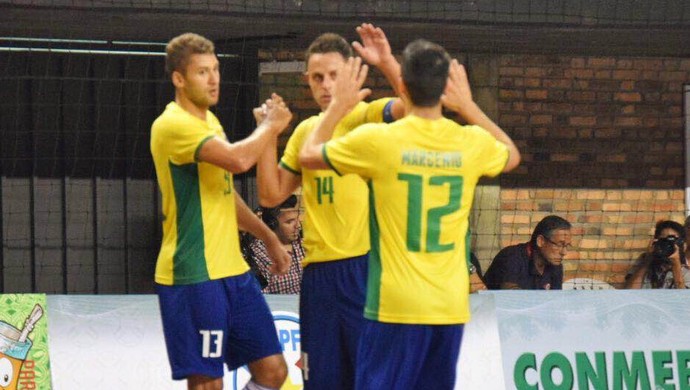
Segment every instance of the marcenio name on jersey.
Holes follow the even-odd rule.
[[[460,152],[444,152],[421,150],[407,150],[402,152],[402,165],[427,167],[450,168],[460,168],[462,165],[462,156]]]

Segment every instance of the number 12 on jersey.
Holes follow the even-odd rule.
[[[424,188],[424,177],[420,175],[399,173],[397,179],[408,183],[408,190],[407,243],[407,248],[412,252],[421,252],[422,235],[425,230],[426,252],[444,252],[454,249],[454,243],[440,244],[441,232],[441,218],[460,209],[461,203],[463,180],[462,176],[429,176],[428,183],[431,191],[436,190],[432,187],[449,185],[449,192],[448,202],[444,205],[423,210]],[[426,212],[427,230],[422,229],[422,212]]]

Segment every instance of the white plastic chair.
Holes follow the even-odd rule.
[[[603,281],[595,279],[587,278],[575,278],[564,281],[562,287],[563,290],[602,290],[615,289],[615,287]]]

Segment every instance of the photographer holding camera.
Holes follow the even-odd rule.
[[[655,228],[654,237],[647,252],[641,255],[633,268],[626,277],[626,288],[633,289],[651,289],[690,288],[690,272],[685,255],[686,245],[685,241],[686,233],[685,228],[681,224],[674,221],[664,220],[657,223]]]

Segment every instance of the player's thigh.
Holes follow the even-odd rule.
[[[316,389],[349,389],[353,388],[354,373],[352,361],[352,352],[348,340],[354,336],[348,329],[348,321],[343,321],[343,298],[339,291],[343,278],[342,268],[343,260],[320,264],[310,264],[304,269],[302,288],[300,296],[300,331],[302,354],[302,363],[304,386],[305,390]],[[362,319],[362,304],[356,312]]]
[[[228,367],[231,370],[273,355],[282,355],[282,350],[278,338],[273,316],[257,281],[251,274],[247,273],[240,276],[226,279],[225,286],[230,302],[229,321],[229,330],[227,339],[225,356]]]
[[[464,328],[463,324],[458,325],[444,325],[430,326],[433,332],[432,339],[430,344],[419,375],[416,388],[453,389],[455,385],[457,372],[457,365]]]
[[[439,329],[447,326],[384,323],[367,320],[360,344],[356,372],[356,389],[367,390],[428,388],[441,389],[452,388],[459,349],[459,341],[455,341],[457,332],[450,331],[450,336],[445,337],[445,331],[439,336]],[[440,383],[439,387],[430,386],[430,383]],[[431,357],[431,362],[425,361]],[[442,374],[443,378],[436,378]]]
[[[227,333],[227,320],[228,304],[219,281],[209,281],[196,284],[177,286],[156,286],[160,307],[166,345],[174,379],[182,379],[194,374],[215,378],[223,377],[223,338]]]

